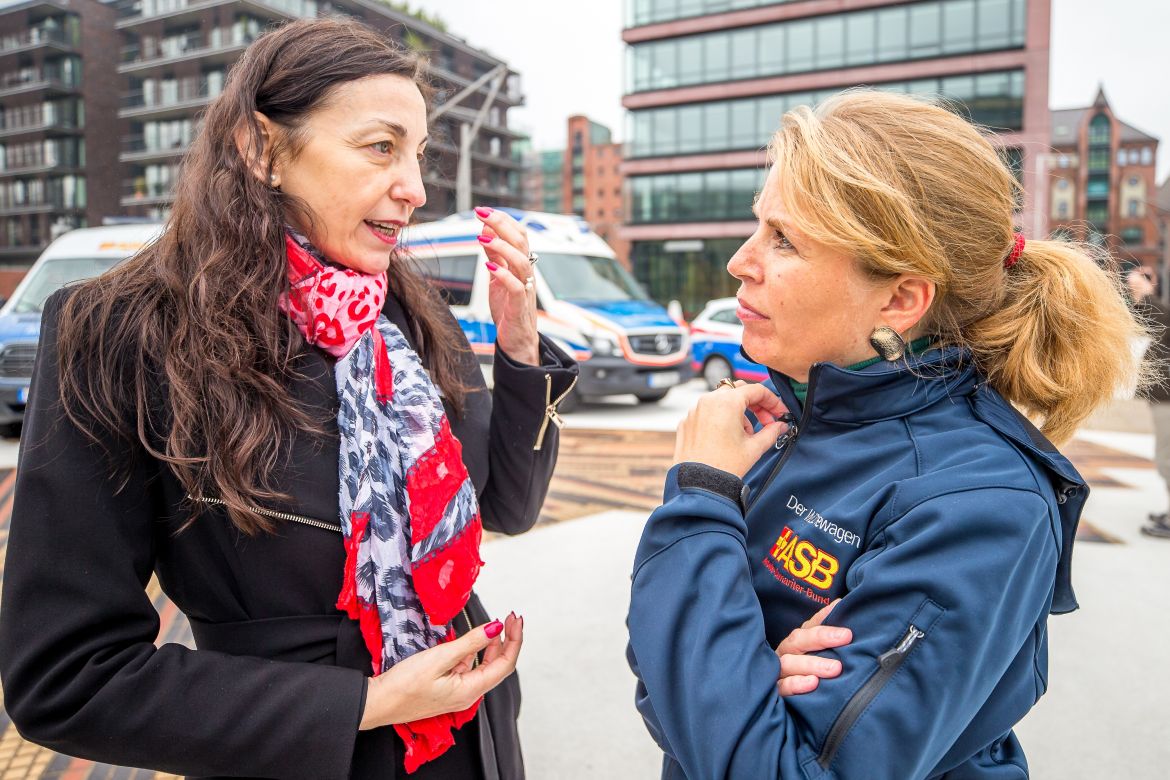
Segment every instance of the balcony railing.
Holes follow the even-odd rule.
[[[195,35],[169,39],[156,44],[145,46],[136,44],[123,48],[121,67],[123,71],[135,66],[151,65],[185,57],[203,57],[220,52],[224,52],[246,46],[252,42],[259,35],[249,33],[240,34],[228,34],[221,36],[203,36]]]
[[[175,14],[187,10],[197,10],[204,7],[211,7],[222,4],[224,0],[138,0],[140,1],[124,5],[121,10],[121,21],[140,20]],[[318,3],[314,0],[249,0],[256,5],[267,6],[278,12],[291,17],[310,18],[317,16]]]
[[[148,139],[143,135],[126,136],[122,140],[122,154],[127,155],[182,155],[190,145],[190,140],[181,138],[162,141],[155,139]]]
[[[122,107],[127,110],[132,109],[155,108],[163,109],[187,103],[209,99],[218,95],[221,89],[221,81],[212,84],[206,77],[193,81],[183,81],[166,84],[156,84],[151,88],[125,93],[122,98]]]
[[[85,208],[84,204],[75,199],[67,199],[63,197],[51,197],[32,200],[16,201],[5,198],[0,198],[0,214],[5,216],[26,213],[33,213],[70,210],[80,210]]]
[[[78,85],[76,78],[68,78],[60,71],[53,69],[33,69],[29,68],[0,74],[0,95],[29,89],[49,86],[67,89],[75,89]]]
[[[64,28],[53,26],[39,26],[0,37],[0,53],[52,43],[64,46],[72,46],[76,43],[72,40]]]
[[[159,183],[150,183],[141,178],[136,180],[127,180],[123,182],[121,193],[121,205],[133,205],[138,204],[149,205],[164,202],[168,202],[173,199],[173,182]]]
[[[47,120],[43,119],[32,122],[21,122],[17,121],[9,122],[0,121],[0,138],[17,135],[22,133],[52,130],[71,130],[80,129],[79,123],[73,117],[52,117]]]

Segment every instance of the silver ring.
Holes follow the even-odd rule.
[[[524,289],[527,291],[532,290],[534,286],[534,282],[533,277],[530,276],[526,278],[524,285]]]
[[[722,378],[717,384],[716,389],[724,387],[728,387],[734,389],[736,388],[735,382],[731,379],[727,378]]]
[[[530,251],[528,258],[529,262],[534,265],[538,262],[539,258],[538,254],[534,252]]]

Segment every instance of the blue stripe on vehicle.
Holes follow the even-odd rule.
[[[477,242],[477,234],[462,235],[432,238],[424,238],[412,241],[408,239],[401,244],[405,247],[412,247],[426,245],[436,245],[467,242]]]
[[[495,323],[487,322],[487,323],[459,318],[458,322],[471,344],[494,344],[496,340],[497,329]],[[565,343],[575,351],[588,352],[591,348],[587,345],[574,342],[558,334],[556,338]]]

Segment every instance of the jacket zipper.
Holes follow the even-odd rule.
[[[533,450],[539,452],[542,448],[544,438],[550,421],[556,425],[558,430],[563,428],[564,422],[557,410],[557,406],[573,389],[579,378],[574,376],[570,385],[556,400],[552,400],[552,375],[546,372],[546,404],[543,418]]]
[[[331,524],[315,519],[293,514],[274,511],[253,506],[248,509],[261,515],[278,519],[295,522],[343,534],[342,526],[335,524]],[[226,506],[226,502],[221,499],[206,497],[195,497],[188,494],[187,499],[215,506]]]
[[[773,469],[762,486],[746,509],[750,510],[766,492],[768,488],[791,455],[801,429],[810,413],[815,385],[811,376],[801,416],[799,422],[791,412],[787,412],[780,418],[789,425],[788,430],[778,438],[773,446],[778,450],[785,450],[779,461]]]
[[[857,720],[888,681],[897,671],[920,640],[925,636],[925,632],[911,623],[906,633],[896,646],[882,654],[878,660],[879,668],[853,696],[839,715],[830,730],[818,759],[820,766],[826,769],[830,766],[845,737]]]

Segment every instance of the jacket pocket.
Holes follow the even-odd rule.
[[[923,602],[896,643],[879,656],[877,669],[849,700],[838,715],[828,733],[817,761],[822,768],[827,769],[832,763],[853,726],[885,686],[895,675],[918,645],[925,640],[932,627],[944,610],[935,602],[927,598]]]

